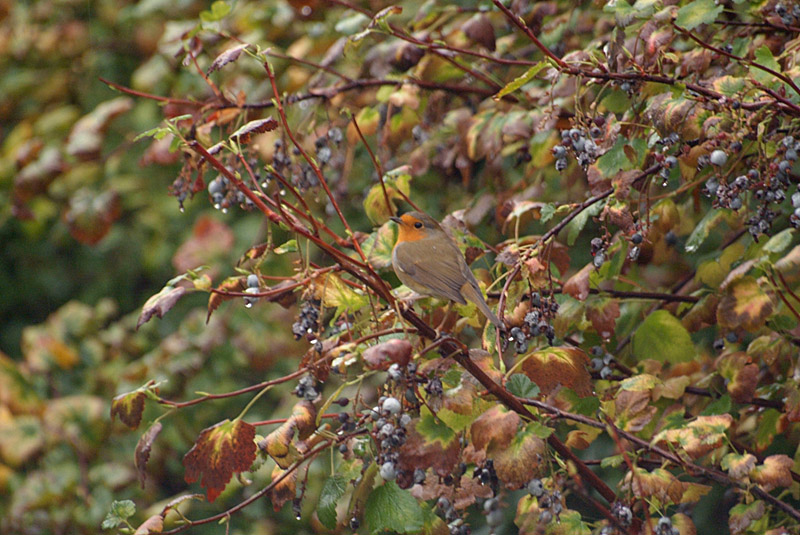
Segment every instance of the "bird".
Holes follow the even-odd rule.
[[[422,295],[445,298],[463,305],[468,301],[475,303],[484,316],[499,329],[504,329],[504,325],[488,306],[484,298],[478,283],[459,248],[435,219],[424,213],[415,211],[406,213],[399,217],[389,217],[399,226],[398,238],[392,252],[392,263],[394,270],[401,282],[414,291]]]

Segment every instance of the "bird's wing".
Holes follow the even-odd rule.
[[[430,295],[446,298],[461,304],[466,302],[461,293],[461,288],[466,280],[474,279],[460,251],[455,244],[449,243],[442,245],[431,245],[424,240],[398,244],[394,252],[398,264],[402,266],[402,270],[418,284],[427,288]]]

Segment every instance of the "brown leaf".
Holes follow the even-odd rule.
[[[487,456],[493,459],[498,478],[505,483],[508,488],[517,489],[522,487],[541,472],[545,453],[545,441],[535,434],[533,426],[530,425],[514,435],[513,440],[506,446],[502,446],[496,441],[492,442],[487,450]]]
[[[572,347],[561,346],[542,349],[529,354],[521,365],[521,371],[537,384],[546,397],[559,387],[571,388],[580,397],[585,397],[592,394],[592,380],[586,366],[589,360],[585,352],[578,348]]]
[[[721,446],[724,442],[726,432],[733,423],[733,417],[729,414],[708,416],[700,416],[682,428],[665,430],[658,434],[653,440],[656,444],[662,441],[670,443],[677,449],[683,449],[691,458],[696,459],[701,457]]]
[[[245,290],[247,280],[240,277],[236,277],[225,281],[216,288],[220,292],[211,292],[209,295],[208,305],[207,306],[208,310],[206,322],[208,322],[213,312],[225,301],[235,299],[235,296],[227,295],[223,292],[241,292]]]
[[[258,445],[259,448],[267,452],[273,459],[280,468],[288,468],[295,461],[300,458],[300,454],[293,442],[295,431],[295,424],[291,418],[267,435]]]
[[[139,390],[136,391],[127,393],[116,396],[112,401],[111,410],[111,414],[112,422],[117,415],[123,423],[132,429],[136,429],[141,421],[145,403],[146,394]]]
[[[200,265],[207,264],[216,258],[227,255],[234,245],[235,237],[232,231],[228,225],[210,216],[201,216],[196,221],[193,227],[191,237],[182,244],[173,256],[172,262],[177,272],[184,272],[195,268]]]
[[[620,485],[624,488],[630,488],[637,497],[647,499],[655,499],[666,505],[695,502],[710,491],[712,487],[693,483],[679,481],[677,477],[665,469],[658,468],[649,473],[645,468],[634,467],[634,473],[628,472]]]
[[[740,454],[730,453],[723,457],[721,465],[723,469],[725,469],[731,477],[739,481],[743,481],[746,475],[747,477],[755,467],[758,459],[753,455],[749,453]]]
[[[270,499],[272,502],[274,511],[279,512],[285,503],[295,498],[296,494],[296,488],[297,470],[294,470],[274,486],[269,493]],[[285,474],[285,471],[278,466],[275,466],[272,473],[272,480],[274,481]]]
[[[721,327],[730,330],[743,329],[747,331],[754,331],[763,326],[773,311],[772,299],[761,288],[756,280],[751,277],[743,277],[732,282],[726,289],[720,301],[717,311],[717,319]]]
[[[505,408],[500,405],[496,405],[485,412],[473,422],[470,431],[471,441],[476,449],[487,449],[490,445],[495,444],[500,448],[506,447],[516,435],[520,419],[518,414]]]
[[[267,117],[269,118],[250,121],[235,131],[230,137],[231,139],[236,141],[240,144],[246,144],[250,143],[252,135],[260,134],[275,130],[278,126],[277,120],[271,117]]]
[[[81,189],[74,194],[62,215],[63,220],[73,238],[86,245],[94,245],[101,241],[109,232],[113,223],[118,219],[121,213],[121,204],[119,196],[115,191],[111,190],[100,192],[95,192],[88,189]]]
[[[248,44],[240,44],[226,50],[217,56],[207,70],[206,75],[210,74],[215,71],[220,69],[229,63],[234,62],[239,58],[243,50],[249,46]]]
[[[758,383],[759,367],[751,361],[750,356],[743,352],[738,352],[724,355],[718,359],[717,368],[720,374],[727,380],[727,389],[733,400],[739,403],[747,403],[754,397],[756,388]]]
[[[651,397],[649,391],[620,390],[617,395],[615,400],[616,410],[616,422],[619,427],[630,432],[637,432],[642,430],[652,419],[659,409],[651,404]]]
[[[407,427],[407,440],[399,449],[398,466],[402,472],[412,473],[416,468],[423,467],[430,468],[438,475],[443,477],[451,473],[459,460],[460,446],[458,436],[453,433],[449,437],[441,434],[437,435],[429,430],[428,426],[433,418],[429,415],[430,420],[420,418],[412,420]]]
[[[159,514],[150,517],[136,529],[133,535],[146,535],[163,533],[163,524],[164,518]]]
[[[737,506],[736,510],[731,512],[728,521],[731,535],[741,535],[749,531],[748,529],[753,522],[761,518],[766,513],[766,508],[764,502],[760,501],[756,501],[746,506],[742,511]]]
[[[792,485],[793,481],[792,476],[793,460],[785,454],[770,455],[763,461],[762,465],[755,468],[750,472],[751,479],[763,487],[765,491],[769,492],[774,489],[780,487],[788,487]]]
[[[586,316],[600,337],[605,340],[609,340],[614,333],[616,325],[616,320],[620,315],[619,303],[615,300],[604,300],[593,303],[586,310]]]
[[[593,270],[593,266],[590,262],[567,280],[563,286],[563,292],[580,301],[585,301],[589,294],[590,286],[590,276]]]
[[[189,291],[186,287],[171,287],[167,286],[158,293],[152,296],[147,300],[137,321],[136,329],[150,320],[154,315],[160,318],[176,304],[179,299]]]
[[[476,14],[463,24],[462,29],[467,37],[473,41],[483,46],[491,51],[495,51],[496,47],[495,40],[495,31],[488,17],[483,14]]]
[[[163,428],[161,422],[154,422],[140,438],[135,449],[134,464],[137,470],[141,487],[144,489],[146,481],[146,465],[149,458],[153,443]]]
[[[91,160],[99,157],[106,130],[114,118],[130,110],[133,106],[133,99],[126,96],[122,96],[100,103],[92,112],[78,120],[73,126],[67,140],[65,150],[67,154],[77,157],[82,160]]]
[[[190,451],[184,456],[183,463],[185,467],[185,482],[193,483],[202,477],[201,487],[206,488],[209,502],[213,502],[222,491],[235,473],[246,471],[250,468],[256,457],[255,430],[254,426],[241,420],[225,420],[202,431]]]
[[[413,348],[412,344],[406,339],[391,339],[386,342],[370,347],[363,352],[363,358],[367,368],[373,370],[387,370],[392,364],[396,363],[403,367],[407,365],[410,360],[412,354]]]
[[[313,434],[316,429],[316,423],[317,411],[315,406],[311,401],[303,400],[295,404],[291,418],[298,432],[298,438],[303,441]]]

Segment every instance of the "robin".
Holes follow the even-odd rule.
[[[420,294],[448,299],[465,305],[467,300],[475,303],[487,319],[500,329],[504,328],[503,322],[490,310],[483,296],[477,281],[460,250],[436,220],[425,214],[416,211],[389,218],[398,224],[399,231],[398,238],[392,253],[393,268],[401,282],[414,291]]]

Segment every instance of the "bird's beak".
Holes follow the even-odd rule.
[[[402,223],[402,219],[399,217],[391,216],[389,219],[393,221],[398,224],[400,224]]]

